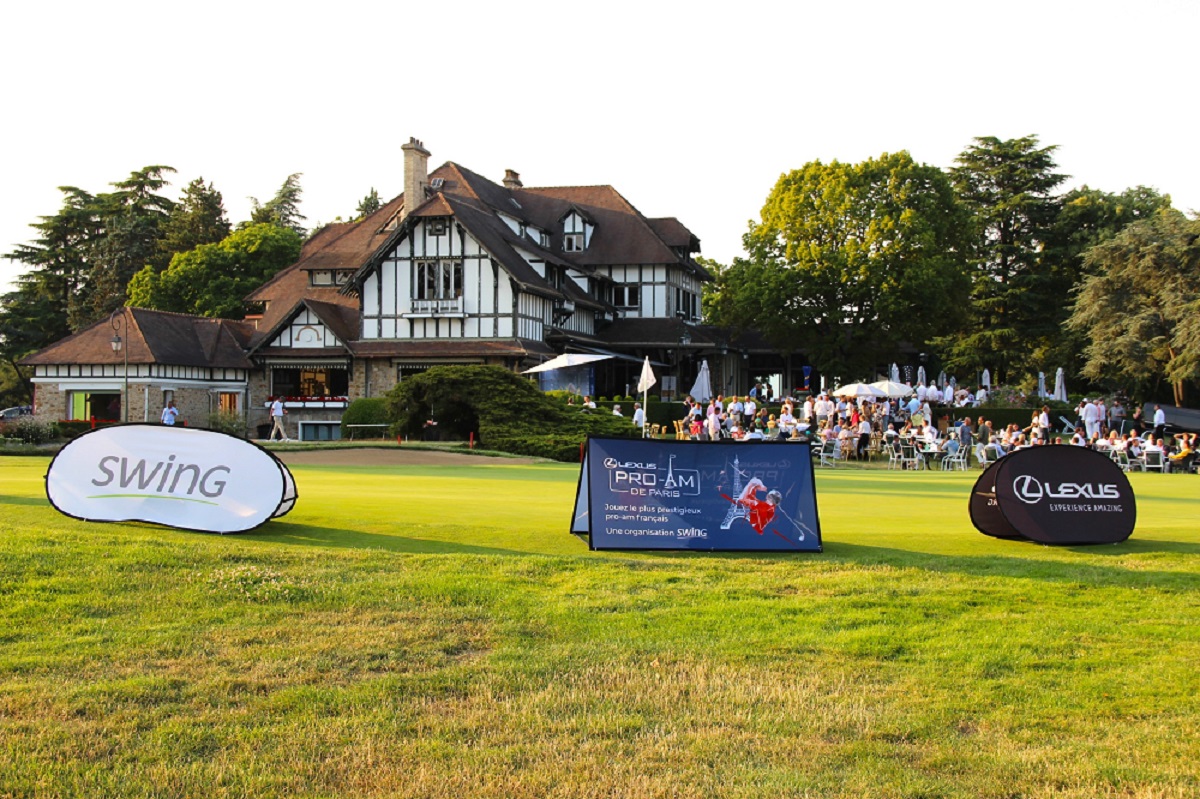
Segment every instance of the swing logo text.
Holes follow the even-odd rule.
[[[136,424],[103,428],[76,438],[58,453],[47,475],[47,495],[54,507],[69,516],[94,521],[142,521],[207,532],[237,532],[247,530],[289,510],[295,499],[295,485],[283,464],[268,452],[244,440],[216,432],[198,429]]]

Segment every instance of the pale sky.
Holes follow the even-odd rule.
[[[0,14],[5,39],[0,49],[0,107],[7,112],[0,158],[0,254],[36,236],[29,224],[60,209],[62,184],[98,193],[145,165],[176,167],[169,197],[200,176],[222,193],[231,222],[248,218],[251,196],[267,201],[290,173],[300,172],[308,225],[349,217],[373,186],[385,201],[402,192],[401,144],[416,136],[432,153],[430,169],[451,159],[497,182],[512,167],[527,186],[611,184],[647,216],[676,216],[700,238],[704,255],[725,263],[741,253],[741,237],[780,175],[813,160],[852,162],[905,149],[921,162],[948,168],[976,136],[1038,136],[1043,145],[1057,145],[1058,170],[1071,176],[1063,189],[1085,185],[1115,193],[1142,184],[1170,194],[1179,210],[1200,210],[1196,36],[1200,28],[1200,3],[1167,0],[1063,2],[758,2],[393,2],[317,4],[217,0],[202,2],[6,3]],[[19,273],[22,265],[0,259],[0,291]]]

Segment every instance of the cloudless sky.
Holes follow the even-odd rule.
[[[222,192],[231,222],[248,218],[252,196],[266,202],[290,173],[302,173],[303,211],[311,225],[349,217],[373,186],[385,201],[402,191],[401,144],[416,136],[433,153],[430,169],[450,159],[498,182],[511,167],[527,186],[611,184],[647,216],[676,216],[700,238],[704,255],[725,263],[741,253],[741,237],[780,175],[813,160],[853,162],[904,149],[923,162],[948,168],[976,136],[1036,136],[1054,146],[1065,189],[1085,185],[1112,192],[1143,184],[1170,194],[1179,210],[1200,210],[1196,35],[1200,28],[1200,4],[1184,0],[952,2],[577,2],[344,2],[325,4],[214,0],[206,3],[70,2],[7,4],[0,13],[0,104],[6,120],[0,158],[0,254],[36,237],[29,224],[60,210],[63,184],[99,194],[143,165],[169,165],[178,170],[167,193],[172,198],[199,176]],[[0,291],[24,266],[0,259]]]

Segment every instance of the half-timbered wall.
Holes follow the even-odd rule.
[[[431,220],[423,220],[383,261],[379,269],[364,280],[361,294],[363,307],[363,339],[502,338],[526,335],[514,330],[515,292],[510,280],[474,238],[451,221],[437,219],[443,232],[437,236]],[[435,265],[440,274],[454,274],[453,279],[439,283],[435,290],[420,281]],[[540,321],[542,314],[531,310],[527,313]],[[542,338],[539,329],[533,338]]]
[[[272,347],[298,348],[336,347],[342,344],[311,310],[305,308],[297,316],[271,343]]]

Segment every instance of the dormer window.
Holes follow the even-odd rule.
[[[353,270],[315,270],[309,273],[311,286],[339,286],[344,285],[349,282],[353,275]]]
[[[562,218],[563,231],[563,252],[582,252],[587,249],[595,226],[577,210],[573,210]]]

